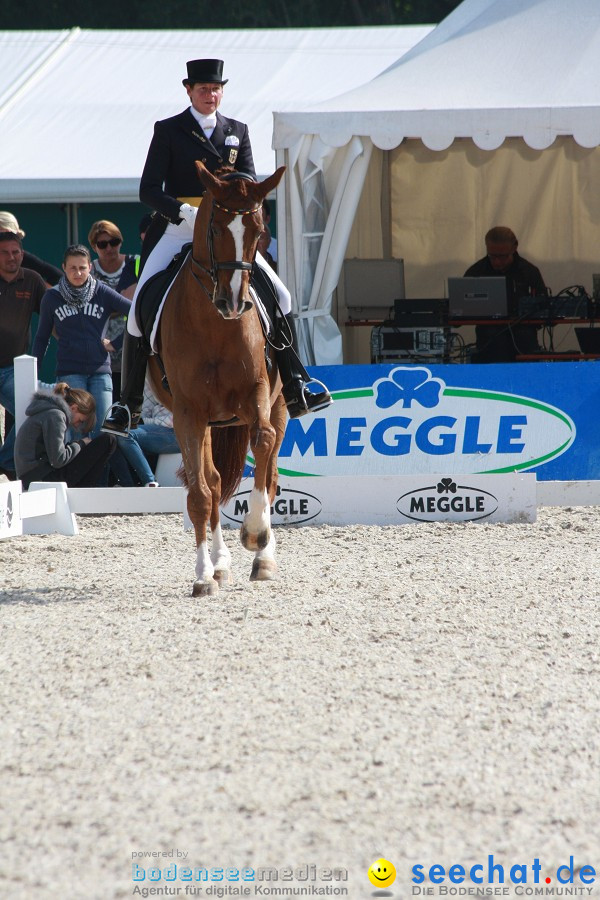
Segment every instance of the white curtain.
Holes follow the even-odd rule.
[[[278,228],[278,234],[285,234],[283,251],[280,255],[281,276],[291,290],[294,310],[298,315],[298,333],[302,358],[306,364],[329,365],[343,363],[341,334],[331,314],[332,296],[338,282],[346,248],[360,198],[373,147],[369,139],[355,136],[344,147],[336,148],[325,145],[317,135],[307,135],[293,148],[285,151],[284,158],[288,173],[278,196],[278,210],[283,228]]]

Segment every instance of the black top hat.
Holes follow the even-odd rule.
[[[183,80],[183,84],[205,83],[226,84],[228,79],[222,79],[223,69],[223,61],[218,59],[200,59],[187,62],[187,78]]]

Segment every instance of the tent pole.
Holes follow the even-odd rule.
[[[79,243],[79,231],[78,214],[79,204],[75,203],[69,203],[67,206],[67,245]]]
[[[381,203],[382,241],[383,259],[392,259],[391,212],[391,175],[390,171],[391,163],[391,154],[389,150],[383,152]]]

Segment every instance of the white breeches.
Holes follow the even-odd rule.
[[[145,283],[152,276],[166,268],[172,259],[181,249],[184,244],[193,240],[192,230],[183,219],[178,225],[169,223],[163,235],[151,252],[145,264],[139,279],[128,316],[127,328],[129,333],[137,337],[141,336],[135,317],[135,305],[138,294]],[[291,297],[290,292],[261,254],[257,251],[256,258],[257,264],[268,273],[276,289],[279,304],[284,316],[291,312]]]

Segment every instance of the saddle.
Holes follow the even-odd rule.
[[[150,277],[143,286],[136,300],[135,311],[137,325],[142,333],[144,342],[150,346],[156,318],[166,293],[183,265],[192,248],[192,242],[183,245],[165,269]],[[255,264],[251,274],[250,285],[254,293],[262,329],[266,340],[274,334],[277,315],[277,293],[267,273]]]
[[[141,290],[136,301],[135,308],[136,322],[143,336],[143,340],[150,346],[151,337],[155,321],[162,302],[169,288],[182,266],[192,247],[192,242],[183,245],[180,251],[173,258],[166,268],[150,277]]]

